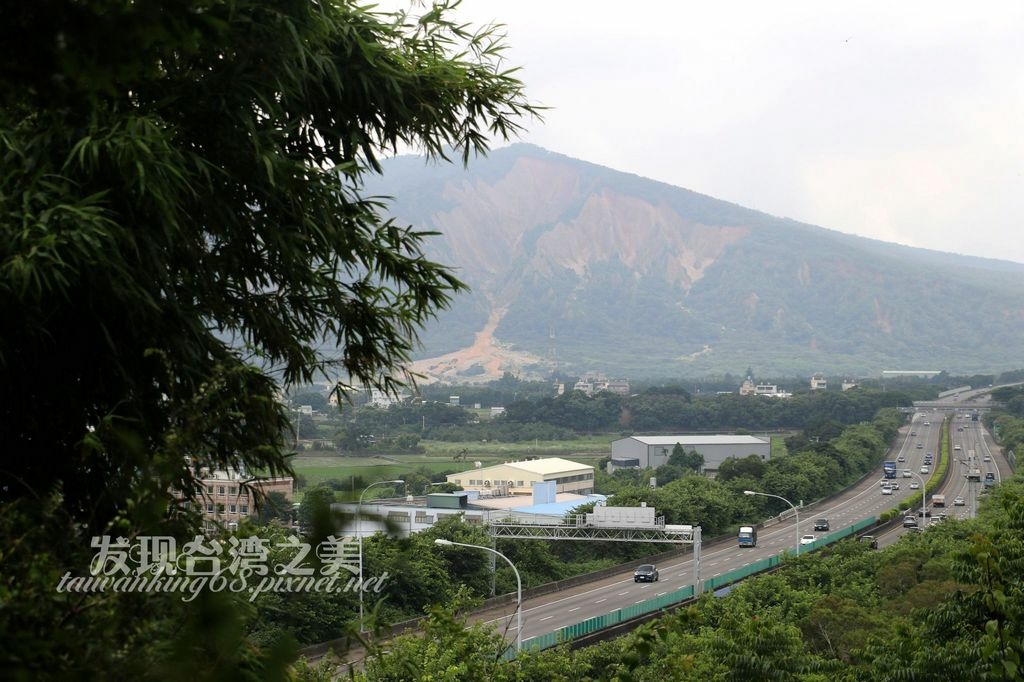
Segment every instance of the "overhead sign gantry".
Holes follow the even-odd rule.
[[[567,540],[590,541],[634,542],[674,544],[689,544],[693,546],[695,590],[700,590],[701,527],[688,525],[666,525],[663,516],[657,517],[654,507],[616,507],[598,506],[591,513],[570,515],[561,524],[545,521],[533,523],[521,519],[493,520],[489,523],[489,532],[492,538],[506,538],[534,540]]]

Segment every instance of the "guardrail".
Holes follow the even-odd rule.
[[[646,615],[666,608],[679,606],[694,599],[694,586],[690,585],[665,594],[576,623],[562,627],[558,630],[524,640],[522,644],[523,650],[536,651],[552,647]],[[703,581],[704,591],[713,591],[753,575],[770,570],[778,566],[786,553],[771,556]],[[876,524],[876,517],[871,516],[844,528],[828,534],[805,546],[806,551],[813,551],[846,538]],[[512,647],[503,654],[506,660],[514,660],[516,652]]]

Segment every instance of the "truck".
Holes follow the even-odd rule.
[[[942,494],[932,494],[932,507],[945,507],[945,496]]]
[[[885,461],[883,465],[884,478],[889,479],[895,479],[897,470],[897,462],[893,460],[891,461]]]
[[[968,469],[967,480],[972,481],[981,482],[981,470],[977,467],[973,466]]]
[[[738,539],[738,547],[756,547],[757,541],[757,531],[755,527],[751,526],[742,526],[739,528]]]
[[[994,472],[986,472],[984,479],[984,487],[987,488],[993,487],[995,484],[995,476]]]

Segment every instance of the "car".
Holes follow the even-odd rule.
[[[891,487],[889,486],[885,486],[881,488],[881,494],[884,495],[892,495],[893,491]]]
[[[920,484],[918,482],[914,481],[909,484],[909,488],[913,490],[916,490],[920,488]]]
[[[912,473],[909,469],[906,469],[902,471],[902,477],[905,478],[912,478],[913,474]]]
[[[919,471],[922,474],[929,474],[931,469],[927,466],[922,466]]]
[[[659,579],[659,573],[654,564],[645,564],[638,567],[634,572],[634,582],[657,582]]]
[[[923,449],[923,443],[917,443],[915,447],[917,448],[915,449]]]
[[[917,516],[922,517],[931,517],[932,513],[931,509],[926,508],[923,512],[919,509],[917,512]]]
[[[800,542],[801,545],[808,545],[814,543],[816,539],[816,536],[812,534],[806,534],[801,537]]]
[[[991,456],[987,455],[986,454],[983,458],[983,461],[986,462],[991,462]]]
[[[890,481],[889,487],[894,491],[900,489],[900,486],[898,482],[894,481]]]
[[[924,424],[924,426],[930,426],[930,421],[926,421],[922,424]]]
[[[963,426],[958,426],[957,429],[958,432],[963,432],[964,429]]]
[[[815,520],[813,528],[816,531],[830,531],[830,525],[828,519],[823,518]]]
[[[912,527],[916,528],[918,525],[917,519],[913,516],[905,516],[903,520],[903,527],[908,528]]]
[[[906,460],[906,459],[903,455],[899,455],[897,458],[897,461],[900,462],[905,462]]]
[[[961,446],[959,444],[955,444],[957,445],[954,445],[954,451],[959,451],[961,450]]]
[[[964,498],[960,497],[956,497],[953,502],[954,506],[964,506],[965,502]]]
[[[917,436],[917,432],[915,431],[911,431],[910,434],[911,437],[915,437]]]
[[[912,526],[905,529],[909,532],[914,533],[924,532],[922,528],[918,526]]]
[[[859,536],[858,541],[866,544],[872,549],[878,549],[878,544],[877,539],[873,536],[869,535]]]

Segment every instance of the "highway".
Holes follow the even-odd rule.
[[[950,474],[945,485],[934,493],[945,495],[945,507],[935,508],[928,499],[928,512],[934,515],[945,514],[948,518],[974,518],[984,489],[983,482],[972,482],[967,479],[970,458],[973,452],[975,465],[980,471],[982,478],[991,471],[997,483],[1012,475],[1008,462],[995,452],[990,436],[980,421],[971,421],[969,412],[958,414],[948,413],[951,418],[950,463]],[[900,526],[879,536],[879,545],[884,547],[897,541],[908,531]],[[931,523],[934,516],[924,522],[918,514],[919,524],[924,527]],[[957,497],[964,499],[964,506],[954,505]]]
[[[705,546],[702,553],[701,578],[706,579],[795,547],[798,535],[812,534],[813,520],[826,517],[834,531],[897,506],[899,502],[916,492],[910,488],[911,481],[931,476],[919,474],[926,452],[938,456],[944,412],[918,411],[900,431],[901,436],[890,457],[898,460],[900,489],[892,495],[881,494],[881,470],[823,506],[818,505],[800,509],[800,531],[795,528],[790,511],[786,520],[760,530],[757,548],[739,548],[734,541]],[[538,636],[693,584],[692,558],[688,557],[658,566],[660,580],[653,583],[633,583],[632,572],[523,602],[523,639]],[[962,450],[951,454],[973,450],[980,460],[989,452],[981,422],[958,421],[965,427],[963,432],[954,431],[953,443],[960,442]],[[963,508],[948,507],[949,511],[963,509],[965,514],[973,512],[981,483],[968,485],[965,480],[954,475],[947,487],[948,505],[960,490],[971,502]],[[491,611],[479,619],[508,632],[513,639],[515,606],[513,602],[500,611]],[[993,457],[991,462],[982,462],[1000,475],[1008,474],[1008,467],[1000,472]],[[902,469],[908,469],[918,476],[903,478]],[[693,519],[693,525],[699,525],[701,519]]]

